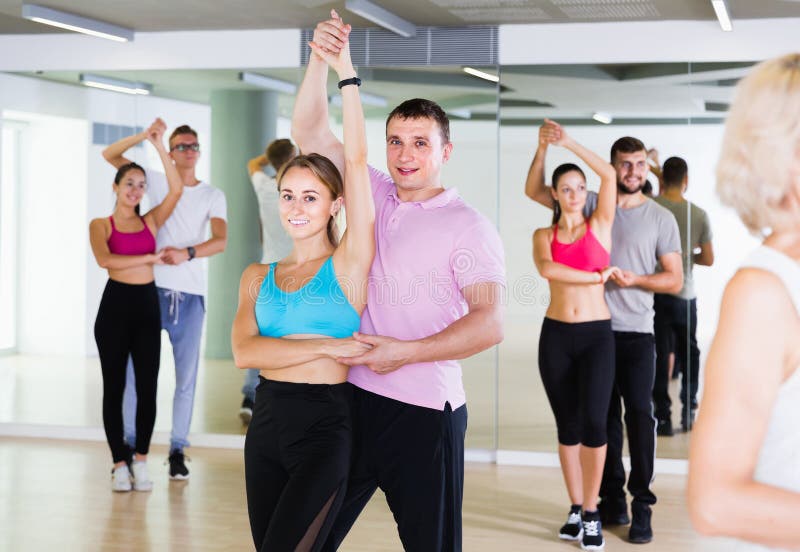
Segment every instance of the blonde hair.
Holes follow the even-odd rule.
[[[316,153],[311,153],[307,155],[298,155],[280,167],[276,177],[277,186],[279,192],[283,178],[291,169],[295,167],[308,169],[330,192],[334,200],[343,196],[343,179],[337,167],[326,157]],[[335,216],[331,216],[327,225],[327,236],[332,245],[338,246],[340,236]]]
[[[759,63],[739,84],[727,119],[720,158],[716,169],[718,194],[722,203],[734,208],[743,222],[752,233],[763,236],[768,228],[776,229],[798,224],[797,218],[781,205],[798,176],[792,173],[800,154],[800,52]]]

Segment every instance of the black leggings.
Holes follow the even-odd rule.
[[[607,418],[615,371],[615,346],[610,320],[603,320],[579,323],[567,323],[545,318],[542,326],[539,344],[539,368],[544,387],[556,420],[559,444],[570,446],[580,444],[589,447],[600,447],[607,443]]]
[[[261,382],[257,388],[254,412],[247,433],[244,452],[248,509],[253,539],[257,550],[274,552],[293,551],[317,551],[322,547],[344,499],[352,447],[352,427],[351,423],[352,387],[349,383],[331,385],[279,382],[260,378]]]
[[[156,395],[159,366],[161,321],[157,291],[154,283],[137,285],[108,280],[100,304],[94,328],[103,377],[103,419],[106,436],[115,463],[128,459],[129,450],[124,440],[122,404],[126,380],[126,369],[129,354],[133,362],[138,400],[136,415],[136,452],[142,454],[148,453],[156,415]]]

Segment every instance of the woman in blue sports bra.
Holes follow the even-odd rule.
[[[324,543],[344,498],[351,453],[350,384],[346,382],[348,367],[337,362],[336,358],[357,356],[370,348],[350,337],[359,329],[361,314],[366,305],[368,273],[374,256],[374,209],[368,173],[365,128],[356,75],[346,46],[337,57],[311,42],[314,58],[310,63],[327,63],[338,73],[343,102],[344,162],[347,178],[345,198],[340,172],[328,158],[315,154],[298,156],[284,166],[277,175],[281,221],[295,245],[288,257],[270,265],[253,264],[244,271],[240,282],[239,305],[232,331],[233,355],[238,368],[259,368],[261,381],[257,389],[254,411],[245,442],[245,470],[249,518],[256,550],[319,550]],[[348,227],[339,243],[334,218],[344,203]]]

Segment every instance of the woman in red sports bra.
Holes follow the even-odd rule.
[[[604,296],[604,284],[617,269],[610,266],[611,232],[616,206],[616,174],[613,166],[576,142],[559,125],[551,124],[544,127],[540,137],[549,143],[565,147],[591,167],[601,178],[596,208],[588,219],[584,214],[587,198],[585,175],[578,165],[562,164],[554,171],[551,192],[555,201],[553,225],[536,230],[533,236],[534,260],[539,273],[549,281],[551,299],[542,327],[539,344],[539,366],[542,380],[557,423],[560,462],[572,506],[566,524],[559,530],[559,538],[566,540],[580,540],[583,549],[598,550],[604,546],[597,505],[606,452],[606,421],[614,378],[614,343],[609,311]]]
[[[90,243],[98,265],[108,271],[109,278],[101,300],[94,328],[103,377],[103,422],[114,465],[112,472],[112,491],[150,491],[152,486],[145,463],[156,415],[156,389],[159,366],[161,325],[158,298],[154,281],[153,264],[163,264],[162,251],[156,252],[156,232],[170,216],[183,190],[182,182],[163,144],[163,126],[154,124],[148,131],[148,139],[160,154],[169,186],[169,192],[162,202],[143,215],[139,215],[139,204],[144,194],[146,185],[144,169],[135,163],[130,163],[119,168],[114,180],[113,188],[117,198],[111,217],[96,218],[90,222]],[[133,360],[138,400],[136,418],[137,435],[135,455],[133,459],[123,436],[122,403],[128,356]]]

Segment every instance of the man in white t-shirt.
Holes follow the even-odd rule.
[[[270,166],[275,174],[286,163],[297,155],[297,149],[290,139],[275,139],[267,147],[264,153],[250,160],[247,165],[252,185],[258,200],[260,220],[262,249],[261,264],[268,264],[286,257],[292,250],[293,244],[281,223],[279,215],[279,195],[275,178],[264,173],[265,166]],[[239,415],[243,423],[248,424],[251,419],[259,373],[258,369],[247,369],[245,373],[244,384],[242,388],[243,400],[239,411]]]
[[[169,151],[184,185],[183,193],[173,213],[156,235],[158,249],[166,248],[165,265],[156,265],[154,269],[160,304],[162,327],[168,333],[173,350],[176,376],[169,461],[169,474],[171,479],[188,479],[189,473],[185,465],[183,449],[189,445],[188,437],[191,421],[200,352],[200,343],[205,312],[205,297],[207,290],[207,262],[206,258],[224,251],[227,239],[226,202],[223,192],[196,177],[195,168],[200,155],[200,146],[196,132],[186,124],[174,129],[169,139]],[[129,361],[127,374],[123,413],[126,439],[131,447],[135,441],[136,390],[132,367]],[[123,154],[146,138],[149,129],[141,133],[125,138],[107,147],[103,152],[104,159],[117,168],[130,162]],[[147,193],[151,205],[159,204],[167,192],[165,175],[154,171],[146,171]],[[151,126],[167,127],[161,119],[156,119]]]

